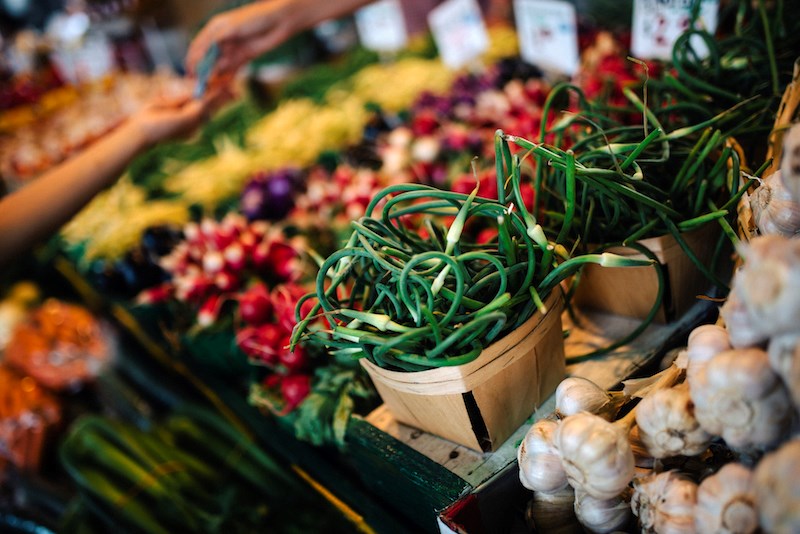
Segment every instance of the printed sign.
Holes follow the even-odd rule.
[[[578,39],[575,8],[570,2],[555,0],[514,0],[514,10],[520,45],[520,54],[524,60],[543,69],[550,70],[569,75],[574,74],[579,64]]]
[[[379,0],[359,9],[355,14],[356,27],[361,43],[364,47],[377,52],[395,52],[405,47],[408,39],[403,12],[399,0]]]
[[[693,0],[635,0],[633,8],[632,37],[631,51],[634,56],[641,59],[670,59],[675,41],[690,26]],[[718,0],[702,0],[700,6],[697,27],[704,29],[713,34],[717,27],[719,4]],[[690,43],[702,58],[709,52],[700,38],[693,38]]]
[[[428,23],[431,30],[442,61],[451,68],[458,68],[467,64],[479,57],[488,47],[489,39],[479,6],[475,0],[447,0],[431,11],[428,16]]]

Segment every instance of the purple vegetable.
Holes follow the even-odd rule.
[[[301,180],[301,173],[298,169],[286,168],[273,172],[260,172],[254,175],[245,187],[240,200],[240,207],[242,212],[249,221],[256,220],[279,220],[287,216],[294,206],[295,192]]]

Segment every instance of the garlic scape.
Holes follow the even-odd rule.
[[[755,480],[756,496],[759,509],[760,524],[763,530],[771,534],[787,534],[800,532],[800,439],[796,438],[782,445],[780,449],[764,456],[755,469]]]
[[[636,410],[636,421],[639,431],[639,437],[654,458],[666,458],[680,455],[691,456],[699,454],[708,448],[712,436],[703,429],[694,414],[694,407],[687,385],[683,384],[672,388],[656,391],[642,399]]]
[[[576,490],[574,508],[576,517],[586,531],[595,534],[603,534],[621,531],[625,531],[632,517],[631,505],[622,495],[607,499],[598,499],[580,490]]]
[[[731,343],[735,347],[744,347],[763,342],[773,335],[796,332],[800,321],[800,271],[800,240],[774,235],[754,237],[748,244],[740,246],[740,253],[745,263],[734,275],[731,293],[720,311],[727,325]]]
[[[653,474],[635,481],[631,505],[633,513],[638,518],[642,533],[675,534],[691,534],[696,533],[694,519],[697,495],[697,484],[671,470],[657,474]]]
[[[566,474],[562,465],[560,455],[553,443],[553,434],[558,425],[556,421],[548,419],[540,419],[533,424],[518,448],[517,455],[520,481],[525,488],[538,492],[553,493],[568,487]]]
[[[728,463],[717,472],[702,481],[697,490],[697,503],[695,513],[695,526],[698,532],[710,532],[724,534],[750,534],[758,531],[759,521],[753,472],[742,464],[736,463]]]
[[[607,392],[588,379],[580,377],[568,377],[561,381],[555,391],[555,413],[560,417],[564,417],[584,411],[600,416],[608,420],[613,420],[628,397],[620,392]]]
[[[698,372],[690,386],[690,396],[695,405],[695,416],[704,430],[711,434],[722,437],[729,447],[744,449],[767,449],[777,444],[787,432],[792,414],[792,409],[788,393],[779,377],[772,369],[766,352],[757,348],[725,350],[711,358],[706,367]]]

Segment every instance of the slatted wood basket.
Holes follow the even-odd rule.
[[[400,372],[383,369],[363,358],[360,362],[372,379],[385,404],[398,421],[478,451],[494,451],[532,415],[534,411],[554,390],[565,375],[565,363],[561,316],[563,308],[563,295],[558,288],[552,292],[545,301],[547,312],[543,314],[537,312],[518,328],[484,349],[478,358],[467,364],[415,372]]]
[[[658,291],[658,277],[653,267],[603,267],[592,264],[583,267],[572,301],[579,307],[643,320],[653,307]],[[661,306],[654,320],[660,323],[666,323],[678,319],[697,302],[698,296],[707,294],[712,284],[697,268],[671,234],[640,240],[638,244],[647,248],[658,258],[665,280],[665,288]],[[721,231],[719,224],[711,223],[696,230],[683,234],[683,238],[701,262],[707,266],[711,263],[716,243]],[[625,256],[646,259],[640,252],[633,248],[613,247],[605,251]]]

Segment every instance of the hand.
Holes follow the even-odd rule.
[[[278,46],[302,29],[305,20],[314,10],[312,5],[315,1],[303,0],[293,2],[289,0],[269,0],[258,2],[224,12],[215,16],[204,26],[191,43],[186,56],[186,70],[191,75],[196,75],[198,65],[212,44],[217,43],[220,48],[220,55],[212,70],[210,80],[230,79],[239,68],[257,56]]]
[[[191,99],[191,84],[187,84],[170,94],[158,95],[154,98],[138,113],[130,117],[128,123],[139,135],[144,146],[150,146],[160,141],[188,134],[193,130],[215,109],[230,96],[225,90],[208,91],[203,99]]]
[[[242,7],[224,12],[213,17],[202,29],[190,44],[186,59],[186,69],[189,74],[195,76],[200,62],[212,44],[217,43],[220,48],[219,58],[212,69],[209,86],[212,87],[232,78],[239,68],[251,60],[283,43],[297,33],[310,28],[321,21],[341,16],[371,1],[372,0],[262,0]]]

